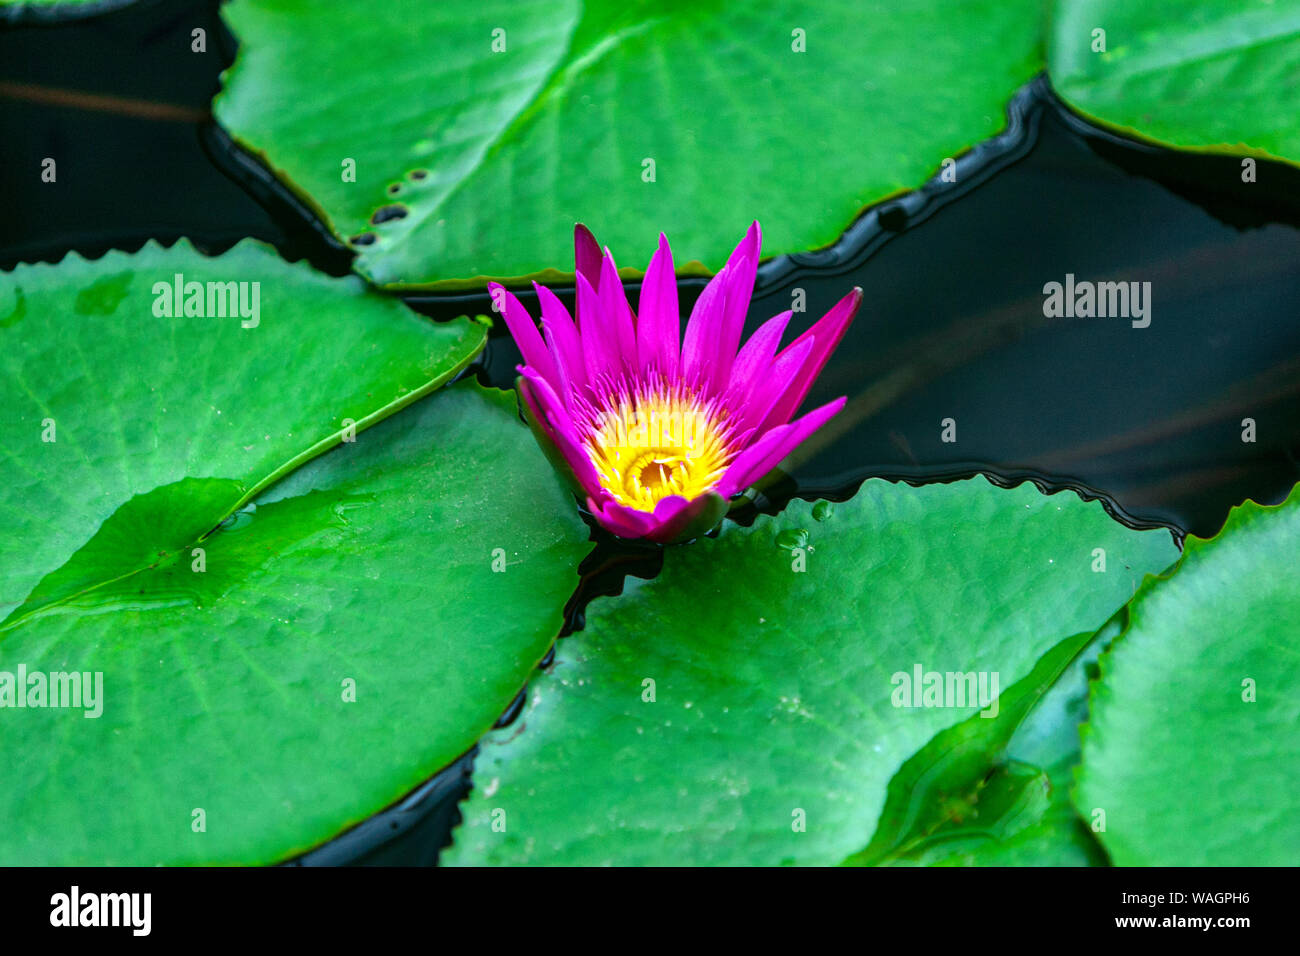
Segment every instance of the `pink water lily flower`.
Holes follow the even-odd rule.
[[[844,406],[842,397],[790,421],[856,313],[863,294],[856,287],[811,328],[778,351],[791,311],[770,318],[740,347],[760,254],[761,230],[757,221],[698,298],[682,335],[672,251],[663,234],[647,268],[636,312],[631,309],[612,255],[580,224],[575,231],[577,324],[552,291],[535,283],[542,314],[541,333],[519,299],[496,283],[489,284],[495,308],[502,313],[525,362],[517,369],[527,419],[555,466],[569,479],[599,523],[619,537],[668,543],[696,536],[719,524],[733,498],[770,472],[798,445]]]

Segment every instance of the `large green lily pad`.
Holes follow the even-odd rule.
[[[1154,4],[1119,0],[1055,0],[1050,33],[1048,67],[1054,85],[1064,98],[1091,118],[1127,134],[1182,148],[1227,152],[1250,152],[1300,162],[1300,118],[1294,106],[1300,95],[1300,3],[1295,0],[1163,0]]]
[[[693,259],[717,270],[752,219],[762,220],[768,254],[812,249],[832,243],[865,205],[923,182],[947,158],[1002,129],[1006,101],[1040,67],[1041,0],[911,0],[891,4],[841,0],[810,4],[790,0],[740,6],[713,0],[537,0],[483,0],[470,5],[401,0],[365,5],[346,0],[236,0],[222,9],[241,46],[214,107],[219,122],[307,199],[341,238],[367,233],[356,268],[378,283],[408,285],[522,276],[572,266],[571,224],[581,219],[630,266],[644,267],[660,230],[671,236],[681,265]]]
[[[203,569],[190,549],[161,556],[155,565],[28,616],[0,632],[0,671],[102,672],[102,713],[88,720],[81,709],[24,708],[1,711],[0,764],[7,768],[0,794],[0,861],[12,864],[264,863],[279,860],[317,844],[386,805],[468,749],[509,703],[556,635],[588,533],[517,413],[513,395],[462,383],[408,409],[293,473],[203,542]]]
[[[92,262],[70,254],[58,265],[21,266],[0,277],[0,436],[4,479],[0,484],[0,524],[5,530],[0,562],[0,622],[148,566],[164,551],[172,554],[207,532],[280,475],[449,380],[482,348],[486,333],[472,321],[432,324],[393,299],[367,292],[358,280],[326,278],[303,264],[287,265],[271,248],[247,241],[219,258],[205,257],[183,242],[170,249],[151,244],[135,254],[112,252]],[[209,304],[208,283],[243,283],[247,319],[218,286]],[[190,282],[204,284],[192,316],[183,314]],[[155,314],[172,310],[177,275],[181,277],[181,315]]]
[[[1294,865],[1300,855],[1300,723],[1300,580],[1294,566],[1300,547],[1300,488],[1281,506],[1266,508],[1249,502],[1233,511],[1220,534],[1208,541],[1189,537],[1181,563],[1168,580],[1150,584],[1133,604],[1129,629],[1101,659],[1101,678],[1093,685],[1076,800],[1077,809],[1087,820],[1105,825],[1099,836],[1117,865],[1215,866],[1220,865]]]
[[[836,863],[867,846],[885,804],[887,785],[905,761],[939,732],[972,716],[979,704],[907,708],[894,706],[899,673],[997,673],[1001,690],[1029,675],[1042,655],[1071,635],[1095,632],[1134,591],[1145,574],[1166,568],[1178,553],[1167,531],[1132,532],[1072,494],[1045,496],[1027,484],[1008,490],[977,480],[916,488],[869,480],[851,501],[832,507],[796,502],[780,515],[668,552],[662,575],[588,608],[586,629],[561,642],[555,666],[532,684],[520,725],[486,738],[476,762],[475,785],[446,859],[454,863],[702,863],[715,864]],[[1093,572],[1097,547],[1108,554],[1105,572]]]

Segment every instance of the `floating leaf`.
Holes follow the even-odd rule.
[[[1067,636],[1096,631],[1133,592],[1144,574],[1164,569],[1177,555],[1168,532],[1132,532],[1072,494],[1045,496],[1026,484],[1007,491],[978,480],[916,488],[873,480],[821,521],[813,519],[814,505],[796,501],[781,515],[667,552],[663,574],[651,582],[631,582],[625,595],[591,604],[585,630],[561,642],[555,664],[532,685],[520,725],[486,738],[476,763],[475,784],[447,860],[456,863],[668,864],[837,863],[868,844],[885,803],[887,785],[904,761],[944,729],[971,717],[980,704],[945,696],[946,707],[895,707],[895,694],[915,671],[983,675],[1008,688],[1031,672],[1040,657]],[[1108,553],[1107,572],[1093,573],[1093,551],[1100,546]],[[790,529],[805,532],[803,546],[782,546]]]
[[[80,709],[3,709],[0,861],[27,864],[267,863],[304,851],[388,804],[469,748],[506,707],[556,635],[588,533],[518,417],[513,395],[463,383],[398,415],[290,475],[202,543],[202,569],[189,549],[0,630],[0,671],[102,672],[102,715],[88,720]]]
[[[337,442],[433,390],[465,366],[483,346],[484,330],[466,319],[440,325],[419,317],[397,301],[368,292],[357,279],[333,279],[283,261],[268,247],[248,241],[217,258],[204,257],[183,242],[169,250],[152,244],[135,254],[112,252],[92,262],[71,254],[58,265],[21,266],[0,277],[0,434],[4,449],[4,479],[0,484],[0,525],[6,530],[0,556],[0,620],[31,612],[21,605],[44,578],[35,601],[42,605],[141,569],[193,542],[281,476]]]
[[[1135,3],[1130,0],[1056,0],[1050,34],[1048,64],[1053,84],[1065,99],[1093,119],[1127,133],[1175,147],[1228,152],[1247,151],[1300,162],[1300,118],[1293,106],[1300,91],[1300,3],[1295,0],[1165,0],[1159,3]]]
[[[1181,563],[1169,579],[1146,586],[1132,605],[1130,627],[1101,660],[1101,678],[1093,685],[1076,804],[1085,819],[1105,824],[1098,835],[1117,865],[1213,866],[1232,865],[1293,865],[1300,854],[1300,685],[1300,580],[1294,568],[1300,545],[1300,487],[1280,507],[1262,507],[1250,501],[1233,511],[1220,534],[1210,540],[1188,538]]]
[[[214,107],[220,123],[313,204],[339,237],[363,236],[357,268],[378,283],[410,285],[571,269],[570,224],[581,219],[630,266],[644,268],[659,229],[710,270],[720,268],[737,236],[756,218],[763,222],[768,254],[830,245],[867,204],[919,184],[949,158],[1003,128],[1006,101],[1040,66],[1040,0],[908,0],[882,11],[852,0],[739,5],[696,1],[481,0],[471,5],[399,0],[364,6],[350,1],[237,0],[222,9],[241,46]]]

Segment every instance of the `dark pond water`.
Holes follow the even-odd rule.
[[[1008,484],[1024,479],[1100,498],[1120,521],[1203,535],[1215,533],[1233,504],[1280,501],[1300,475],[1300,169],[1261,161],[1247,183],[1238,158],[1179,154],[1115,137],[1073,117],[1041,79],[1023,90],[1009,109],[1008,131],[957,159],[955,182],[936,181],[865,213],[830,250],[773,260],[761,269],[749,327],[803,299],[790,334],[807,326],[854,284],[866,292],[863,310],[807,401],[810,406],[847,393],[850,404],[811,451],[740,519],[781,507],[792,495],[846,498],[866,476],[933,482],[983,473]],[[88,255],[186,236],[214,254],[251,235],[336,276],[348,272],[351,253],[327,236],[298,202],[211,124],[206,108],[235,49],[210,0],[145,0],[124,9],[55,26],[42,16],[0,26],[0,266],[58,258],[71,248]],[[304,863],[429,863],[445,843],[469,781],[472,752],[395,806],[302,859]],[[660,552],[621,545],[600,534],[569,609],[569,629],[580,627],[586,601],[619,590],[624,574],[655,574]],[[1044,313],[1046,283],[1138,282],[1144,308],[1116,317],[1048,317]],[[485,382],[509,387],[518,356],[510,340],[496,336],[477,372]],[[436,318],[489,310],[487,295],[411,297],[412,306]],[[58,186],[39,183],[41,159],[59,156]],[[191,53],[191,30],[206,30],[207,53]],[[683,300],[692,301],[703,281],[682,280]],[[647,223],[646,258],[659,227]]]

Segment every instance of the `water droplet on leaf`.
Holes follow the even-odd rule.
[[[806,529],[788,529],[779,533],[776,537],[776,543],[779,547],[790,550],[804,547],[808,540],[808,533]]]

